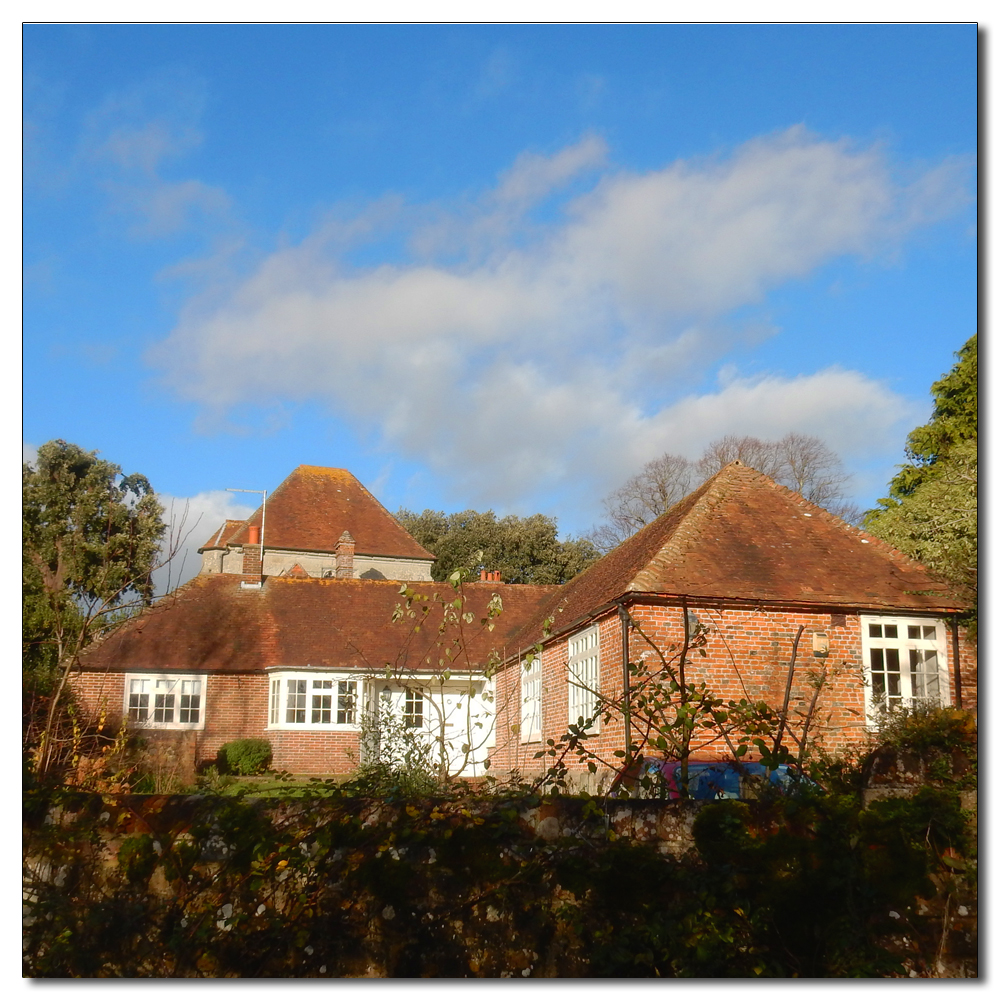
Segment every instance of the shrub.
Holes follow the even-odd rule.
[[[443,789],[434,765],[433,749],[421,735],[390,714],[384,712],[379,714],[366,714],[362,719],[361,746],[361,762],[350,778],[342,787],[347,794],[386,798],[427,796],[441,793]]]
[[[949,752],[957,750],[967,753],[974,753],[977,747],[977,730],[976,717],[971,713],[954,707],[918,706],[889,714],[879,730],[878,738],[881,745],[913,752],[925,757],[935,752]]]
[[[224,744],[218,752],[218,763],[220,772],[241,775],[253,775],[263,773],[271,763],[272,749],[269,741],[262,739],[241,739]]]

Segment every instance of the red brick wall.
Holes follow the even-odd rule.
[[[259,578],[262,568],[261,546],[258,544],[250,544],[248,543],[243,545],[243,556],[242,571],[243,575]]]
[[[688,660],[687,681],[704,682],[718,697],[764,701],[777,710],[782,706],[793,642],[799,625],[805,626],[798,650],[790,704],[790,719],[807,710],[815,689],[808,683],[809,674],[827,666],[827,676],[810,731],[810,741],[834,753],[866,737],[860,616],[856,613],[843,615],[844,624],[834,624],[837,612],[807,613],[793,609],[735,608],[718,605],[689,608],[710,631],[704,657],[696,653]],[[552,758],[533,759],[549,738],[558,742],[567,729],[568,700],[567,675],[568,639],[560,639],[542,653],[542,741],[524,744],[513,728],[520,723],[520,670],[509,667],[498,676],[497,748],[493,756],[493,771],[499,774],[516,767],[526,774],[544,769]],[[632,617],[665,654],[683,643],[683,621],[680,607],[644,605],[632,608]],[[602,692],[619,697],[623,689],[621,628],[616,611],[599,620]],[[619,716],[602,725],[600,734],[587,745],[613,766],[615,750],[624,750],[624,721]],[[974,709],[976,702],[976,647],[962,634],[960,651],[964,707]],[[634,629],[629,635],[630,659],[657,666],[659,657]],[[812,633],[821,631],[829,637],[829,655],[823,659],[813,656]],[[695,745],[693,752],[709,758],[726,755],[726,746]],[[954,673],[949,639],[948,658],[954,704]],[[633,741],[639,735],[633,726]]]
[[[199,765],[214,760],[218,750],[224,743],[243,738],[260,738],[270,740],[273,750],[273,768],[299,774],[346,774],[357,766],[359,736],[357,732],[296,732],[267,729],[269,680],[264,674],[208,675],[205,694],[205,727],[201,730],[173,731],[178,739],[190,733],[194,740],[196,761]],[[124,712],[125,675],[120,673],[81,672],[73,675],[71,682],[78,701],[87,712],[95,715],[104,709],[110,719],[119,718]],[[160,741],[171,738],[172,730],[156,730],[156,738]]]
[[[962,690],[962,708],[974,712],[978,712],[978,643],[970,638],[966,629],[959,628],[959,654]],[[949,634],[948,655],[950,666],[952,658],[951,636]],[[952,669],[952,702],[956,703],[954,687],[954,672]]]

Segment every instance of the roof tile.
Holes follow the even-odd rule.
[[[261,590],[242,590],[237,576],[211,573],[193,578],[81,657],[84,670],[186,670],[216,673],[255,672],[274,666],[308,666],[384,670],[386,662],[412,669],[428,669],[425,660],[429,654],[436,666],[437,628],[429,626],[414,634],[406,622],[391,622],[394,608],[403,601],[399,582],[346,579],[301,579],[289,576],[268,578]],[[491,651],[514,652],[510,640],[537,608],[557,587],[473,582],[464,586],[468,609],[476,620],[466,626],[468,655],[473,665],[482,666]],[[491,632],[478,625],[494,592],[500,596],[504,609]],[[449,585],[429,582],[411,585],[421,594],[455,597]],[[431,621],[438,622],[441,616],[432,608]]]
[[[264,545],[268,548],[333,553],[343,532],[347,530],[356,542],[355,554],[430,560],[435,557],[417,542],[351,473],[343,469],[300,465],[267,497]],[[242,545],[248,541],[247,526],[261,524],[262,507],[244,522],[240,522],[227,540],[229,544]]]
[[[540,632],[544,619],[554,618],[553,632],[560,631],[631,591],[696,597],[944,612],[963,606],[947,585],[932,577],[922,565],[749,467],[735,461],[566,585],[525,628],[524,641]]]

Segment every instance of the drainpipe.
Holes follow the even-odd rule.
[[[679,692],[679,701],[682,709],[686,708],[687,701],[686,680],[686,663],[691,640],[687,596],[682,594],[681,607],[683,617],[684,635],[678,670],[680,691]],[[680,757],[680,772],[681,794],[685,799],[688,795],[689,777],[689,762],[691,733],[687,727],[687,718],[685,714],[684,735]]]
[[[623,708],[625,740],[625,755],[623,773],[627,773],[628,768],[631,764],[631,748],[632,742],[631,733],[630,692],[629,616],[623,604],[618,604],[618,609],[621,628],[623,672]]]

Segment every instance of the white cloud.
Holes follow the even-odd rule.
[[[30,444],[26,442],[22,442],[22,464],[26,464],[34,466],[37,461],[37,457],[38,451],[37,446]]]
[[[907,418],[902,399],[860,373],[831,370],[792,378],[730,379],[716,393],[685,398],[691,374],[721,362],[735,343],[768,336],[766,325],[740,326],[727,319],[733,309],[760,302],[769,291],[838,257],[891,254],[911,227],[936,218],[964,194],[959,163],[944,163],[900,185],[882,149],[820,140],[797,128],[749,142],[727,157],[678,163],[644,174],[605,170],[589,192],[559,205],[551,200],[567,183],[603,166],[607,151],[601,139],[592,136],[549,157],[523,154],[491,191],[450,211],[382,203],[352,222],[327,223],[300,244],[275,250],[247,278],[214,287],[189,302],[171,336],[150,356],[178,392],[221,414],[246,401],[316,398],[365,427],[378,427],[386,444],[423,461],[466,494],[500,505],[588,478],[599,492],[663,449],[695,454],[711,438],[733,430],[770,436],[792,430],[818,434],[846,455],[862,453]],[[394,222],[414,256],[406,261],[361,267],[352,264],[352,241],[383,233]]]
[[[201,557],[197,551],[227,519],[246,519],[255,508],[235,500],[232,493],[222,490],[203,492],[188,498],[159,494],[158,499],[165,509],[164,519],[168,526],[164,549],[175,554],[167,565],[154,573],[154,583],[157,594],[166,593],[195,576],[201,568]]]
[[[195,179],[170,180],[164,176],[164,166],[197,148],[202,141],[199,123],[205,102],[204,82],[183,70],[168,70],[153,74],[140,84],[111,94],[87,116],[77,158],[98,176],[113,211],[130,219],[132,235],[147,238],[167,237],[190,227],[200,218],[226,216],[231,202],[225,192]]]

